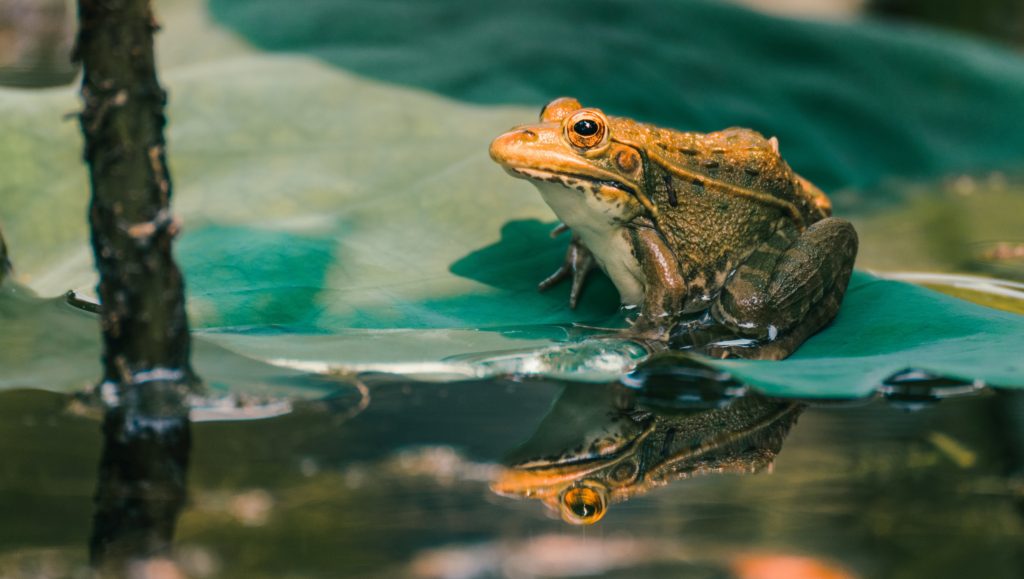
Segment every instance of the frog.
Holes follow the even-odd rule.
[[[671,483],[697,477],[727,473],[754,474],[770,469],[806,405],[797,401],[768,398],[753,391],[719,404],[676,408],[642,398],[637,390],[613,383],[608,385],[568,384],[531,438],[509,453],[491,484],[492,493],[509,498],[538,500],[570,525],[593,525],[602,520],[614,504],[624,502]]]
[[[669,129],[623,117],[610,116],[571,97],[561,97],[543,106],[537,123],[516,126],[491,141],[489,156],[511,176],[532,182],[562,224],[555,232],[572,231],[569,247],[562,265],[538,285],[543,291],[571,278],[570,307],[576,307],[587,277],[598,267],[611,279],[625,307],[638,311],[623,334],[647,343],[662,343],[720,358],[784,359],[835,318],[849,283],[858,248],[858,235],[849,221],[832,215],[832,203],[823,191],[791,169],[780,153],[779,140],[740,126],[708,133]]]

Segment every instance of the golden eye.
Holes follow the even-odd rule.
[[[572,145],[581,149],[591,149],[605,142],[606,130],[606,122],[600,114],[585,110],[578,113],[569,118],[566,123],[566,136]]]
[[[590,525],[599,521],[605,515],[607,504],[606,493],[603,489],[587,486],[574,486],[565,491],[561,499],[561,516],[567,523],[577,525]]]

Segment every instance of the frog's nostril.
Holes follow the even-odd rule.
[[[492,159],[499,162],[507,162],[510,157],[515,157],[522,151],[521,147],[529,145],[539,140],[539,135],[532,130],[523,128],[515,128],[510,131],[499,136],[491,143],[490,152]]]

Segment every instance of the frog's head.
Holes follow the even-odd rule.
[[[650,484],[645,480],[640,451],[645,449],[644,440],[651,434],[652,428],[638,429],[632,439],[627,436],[607,436],[601,440],[583,441],[576,447],[553,456],[545,456],[523,461],[508,468],[492,483],[492,490],[499,495],[540,500],[551,510],[557,512],[565,522],[575,525],[591,525],[602,519],[612,503],[621,501],[636,493],[643,492]]]
[[[539,123],[516,127],[495,139],[490,146],[490,156],[513,176],[528,179],[538,185],[548,202],[553,203],[552,184],[559,185],[557,195],[585,196],[588,209],[599,211],[614,219],[626,221],[646,210],[654,211],[642,190],[643,166],[641,154],[636,148],[616,141],[615,136],[621,124],[632,121],[606,116],[600,109],[583,107],[576,99],[562,97],[553,101],[542,109]]]

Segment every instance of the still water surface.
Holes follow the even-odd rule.
[[[354,418],[350,401],[301,408],[291,415],[261,421],[193,424],[186,507],[178,520],[173,561],[150,563],[159,577],[768,577],[1020,577],[1024,571],[1024,392],[996,391],[910,406],[880,399],[856,403],[811,404],[802,412],[793,402],[754,401],[756,412],[740,412],[748,398],[725,408],[681,408],[661,391],[656,400],[619,385],[575,387],[557,383],[498,381],[425,385],[377,375],[366,380],[371,403]],[[100,423],[88,409],[57,394],[17,391],[0,394],[0,577],[84,577],[101,445]],[[621,456],[661,436],[639,452],[642,472],[655,472],[658,463],[714,439],[719,445],[648,486],[624,482],[630,500],[606,503],[604,517],[592,526],[570,525],[541,501],[498,495],[493,487],[511,473],[502,464],[565,466],[590,453],[586,466]],[[637,472],[624,467],[602,479],[606,490]],[[792,413],[760,412],[771,405],[796,408]]]

